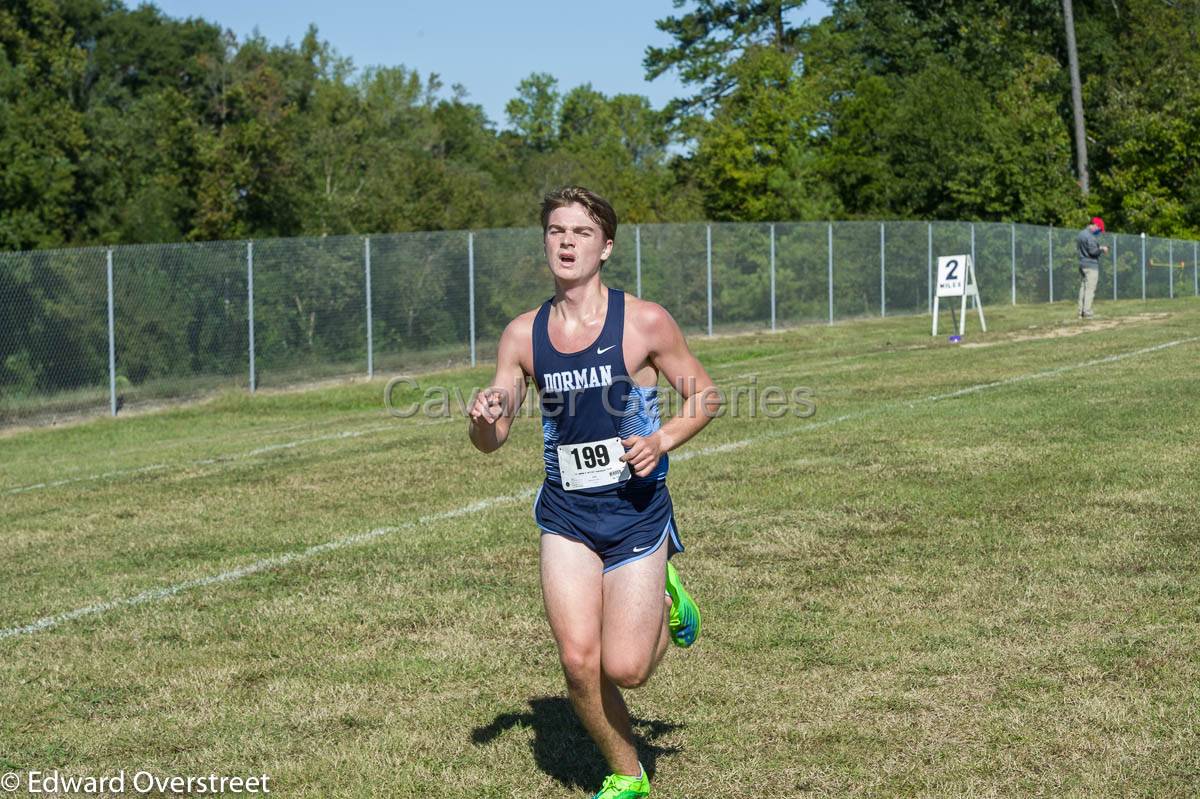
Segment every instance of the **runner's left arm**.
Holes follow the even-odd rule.
[[[691,352],[678,325],[666,310],[657,305],[647,304],[641,310],[640,327],[648,339],[651,363],[671,384],[684,400],[680,411],[651,436],[632,436],[622,442],[628,449],[624,459],[638,476],[648,476],[654,469],[662,455],[681,446],[707,425],[720,411],[723,399],[704,367]]]

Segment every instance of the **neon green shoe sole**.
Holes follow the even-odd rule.
[[[669,627],[673,644],[682,647],[690,647],[699,635],[701,628],[701,616],[698,606],[684,588],[675,567],[668,560],[667,567],[666,590],[672,601],[670,612]]]
[[[650,782],[643,768],[639,777],[616,774],[610,774],[605,780],[599,793],[595,795],[592,799],[642,799],[650,796]]]

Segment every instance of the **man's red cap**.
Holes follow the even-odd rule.
[[[1097,226],[1101,232],[1105,232],[1105,226],[1102,218],[1098,217],[1093,217],[1090,224]]]

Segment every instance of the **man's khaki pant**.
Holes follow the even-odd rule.
[[[1079,270],[1081,278],[1079,294],[1079,312],[1081,316],[1091,316],[1093,301],[1098,282],[1099,274],[1099,268],[1081,266]]]

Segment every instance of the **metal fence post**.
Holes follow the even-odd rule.
[[[1173,299],[1174,295],[1173,288],[1173,239],[1169,239],[1168,244],[1169,248],[1168,259],[1169,291],[1169,298]]]
[[[1048,235],[1048,282],[1049,302],[1054,303],[1053,278],[1053,226],[1050,225]]]
[[[1198,261],[1197,257],[1198,251],[1198,243],[1193,240],[1193,264],[1194,286],[1194,296],[1200,296],[1200,275],[1198,275]]]
[[[971,256],[973,268],[977,270],[978,268],[976,253],[976,236],[975,223],[972,222],[970,226],[971,236]],[[977,306],[978,302],[978,297],[971,297],[972,306]]]
[[[115,417],[118,413],[117,404],[115,361],[115,324],[114,301],[113,262],[113,250],[108,249],[106,255],[107,297],[109,366],[110,414]]]
[[[933,294],[932,279],[933,260],[932,243],[932,223],[927,221],[927,313],[932,313]]]
[[[1113,299],[1115,302],[1118,298],[1118,285],[1117,268],[1118,260],[1117,256],[1118,244],[1118,235],[1114,233],[1112,236],[1113,245],[1112,250],[1112,261],[1111,265],[1113,288]]]
[[[256,391],[255,335],[254,312],[254,281],[253,258],[253,240],[247,242],[247,257],[248,324],[249,374],[249,389],[252,394]]]
[[[640,231],[640,224],[635,227],[635,252],[636,274],[636,296],[640,298],[642,295],[641,256]]]
[[[832,326],[834,318],[834,299],[833,276],[833,224],[829,221],[827,231],[828,273],[828,323]]]
[[[476,329],[475,306],[475,270],[473,244],[473,233],[468,231],[468,282],[469,306],[470,363],[472,367],[476,367]]]
[[[1140,236],[1141,240],[1141,272],[1142,294],[1142,300],[1146,301],[1146,235],[1143,231]]]
[[[880,279],[881,301],[881,318],[886,317],[886,303],[885,266],[886,262],[885,249],[885,223],[881,222],[880,225]]]
[[[775,231],[775,224],[770,224],[770,313],[771,331],[776,332],[776,254]]]
[[[1016,306],[1016,269],[1015,246],[1015,224],[1010,224],[1011,252],[1011,304]]]
[[[970,223],[971,241],[971,252],[972,262],[976,269],[978,268],[976,249],[976,230],[975,223]]]
[[[367,359],[368,379],[373,378],[373,324],[372,303],[371,256],[370,238],[366,237],[364,242],[365,250],[364,256],[365,272],[366,325],[367,347]]]
[[[711,225],[706,225],[707,276],[707,329],[709,337],[713,335],[713,312],[712,289],[713,282],[712,275],[712,256]]]

